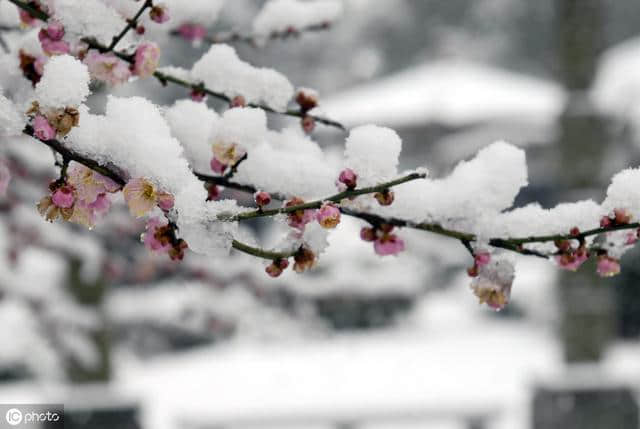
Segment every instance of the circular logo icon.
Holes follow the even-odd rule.
[[[12,408],[7,411],[6,416],[6,420],[11,426],[15,426],[21,423],[23,418],[22,412],[18,409],[14,408]]]

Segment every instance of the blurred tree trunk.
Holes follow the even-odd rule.
[[[73,359],[67,359],[67,374],[70,380],[75,383],[93,383],[109,381],[111,373],[110,346],[110,337],[106,318],[103,313],[103,303],[106,290],[106,284],[100,276],[90,281],[83,280],[81,274],[82,262],[77,259],[72,258],[69,264],[69,276],[67,285],[69,293],[77,304],[88,308],[92,313],[96,314],[101,323],[89,333],[89,337],[98,357],[98,361],[93,365],[88,367],[80,361]]]
[[[600,181],[603,159],[606,154],[608,140],[606,119],[598,115],[589,103],[587,92],[593,82],[599,57],[604,47],[605,0],[557,0],[555,17],[556,55],[557,75],[570,95],[565,110],[559,121],[559,133],[558,137],[559,163],[557,182],[560,187],[563,198],[573,199],[588,198],[600,199],[602,195],[595,194],[602,185]],[[559,293],[561,298],[562,336],[565,358],[568,363],[599,360],[606,344],[614,333],[615,298],[613,289],[596,276],[594,263],[585,265],[578,273],[564,273],[560,276]]]

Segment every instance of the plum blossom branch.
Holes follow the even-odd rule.
[[[266,250],[248,245],[239,241],[234,239],[232,242],[232,247],[237,250],[259,258],[271,260],[277,260],[286,259],[291,257],[295,255],[298,251],[283,252],[279,252]]]
[[[226,220],[236,221],[268,216],[274,216],[280,214],[292,213],[300,210],[315,209],[319,208],[327,202],[331,202],[338,203],[345,199],[353,198],[362,195],[381,192],[395,186],[411,181],[425,178],[427,174],[419,173],[412,173],[403,177],[374,186],[350,190],[349,189],[323,199],[289,206],[281,208],[268,210],[256,210],[238,214]]]
[[[8,0],[19,8],[23,10],[33,17],[39,19],[43,21],[47,21],[49,17],[47,13],[27,2],[24,2],[20,0]]]

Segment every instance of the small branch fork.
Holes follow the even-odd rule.
[[[145,0],[145,2],[133,19],[128,21],[127,25],[118,36],[115,36],[110,45],[106,46],[91,38],[84,38],[83,40],[89,47],[97,50],[102,53],[112,52],[119,58],[132,64],[134,60],[132,55],[120,52],[114,50],[119,41],[125,36],[128,31],[135,28],[137,20],[146,9],[153,6],[153,0]],[[152,75],[164,86],[170,83],[184,87],[194,91],[199,91],[228,103],[233,100],[224,94],[213,91],[205,87],[200,83],[192,83],[176,77],[172,75],[157,71]],[[323,117],[309,114],[297,109],[290,109],[283,111],[279,111],[265,105],[249,103],[249,107],[259,108],[269,113],[301,118],[308,117],[313,118],[316,122],[345,131],[347,130],[340,122]],[[29,4],[21,0],[9,0],[14,4],[36,18],[47,21],[49,17],[47,13],[35,8]]]

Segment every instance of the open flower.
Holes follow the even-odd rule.
[[[91,75],[94,78],[114,86],[120,84],[127,82],[131,76],[130,68],[128,64],[111,53],[106,54],[102,54],[95,50],[89,50],[84,59],[84,63],[86,64]]]
[[[325,203],[316,213],[316,218],[318,222],[323,228],[330,229],[335,228],[339,224],[341,215],[340,211],[335,205],[330,203]]]
[[[64,41],[63,38],[65,33],[63,25],[56,21],[50,21],[47,27],[41,29],[38,35],[38,37],[41,43],[42,50],[48,55],[54,55],[67,54],[71,51],[68,42]]]
[[[480,304],[486,303],[491,308],[498,311],[504,308],[509,302],[512,284],[515,276],[513,264],[506,259],[494,258],[487,264],[478,268],[478,276],[474,277],[470,286],[474,293],[479,299]]]
[[[150,211],[157,205],[162,209],[166,211],[173,207],[173,195],[162,191],[158,191],[153,183],[146,179],[142,178],[136,178],[129,181],[125,186],[123,190],[124,197],[127,204],[132,215],[138,217],[142,217]]]
[[[71,208],[75,202],[74,189],[72,186],[67,185],[63,185],[53,192],[51,199],[52,199],[53,204],[60,208]]]
[[[168,223],[166,219],[162,219],[158,217],[152,217],[147,223],[146,228],[146,232],[142,234],[141,238],[144,244],[149,250],[157,252],[168,252],[172,247],[171,242],[166,230]]]
[[[142,78],[151,76],[155,71],[158,65],[158,61],[160,56],[160,50],[157,44],[150,42],[146,42],[139,45],[135,53],[133,67],[133,73]]]
[[[78,163],[75,163],[69,168],[67,182],[75,188],[76,195],[78,199],[88,204],[95,202],[101,194],[112,193],[120,189],[120,186],[112,180]]]
[[[214,154],[214,159],[220,164],[226,166],[231,166],[238,162],[245,154],[247,152],[237,144],[223,141],[215,141],[212,146],[212,150]],[[213,160],[212,162],[212,170],[213,168]]]
[[[394,255],[399,253],[405,250],[405,243],[401,238],[394,234],[385,233],[374,241],[374,247],[375,253],[381,256]]]
[[[577,249],[569,249],[562,253],[554,257],[557,264],[562,268],[571,271],[576,271],[583,263],[587,261],[589,257],[589,253],[585,247],[582,246]]]

